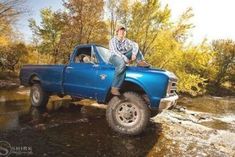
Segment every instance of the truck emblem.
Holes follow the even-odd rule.
[[[105,80],[107,76],[108,75],[102,74],[100,76],[101,80]]]

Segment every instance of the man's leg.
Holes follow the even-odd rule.
[[[137,63],[144,60],[144,57],[141,51],[139,50],[136,56],[136,59]]]
[[[121,86],[124,81],[126,73],[126,65],[124,61],[121,57],[114,55],[110,57],[110,63],[112,63],[115,67],[115,71],[114,80],[113,78],[111,93],[114,95],[120,95],[119,90]]]
[[[132,52],[132,50],[128,51],[128,52],[124,54],[129,60],[131,60]]]
[[[136,53],[136,58],[137,66],[146,67],[150,67],[150,65],[149,64],[145,62],[144,57],[141,51],[139,50],[137,54]],[[125,56],[130,60],[131,60],[132,52],[133,51],[128,51],[130,52],[125,53]]]

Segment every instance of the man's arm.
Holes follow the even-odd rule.
[[[109,48],[111,52],[120,57],[123,58],[126,63],[130,62],[129,61],[129,59],[124,55],[120,52],[118,50],[116,46],[115,40],[113,37],[109,42]]]
[[[132,47],[132,54],[134,54],[136,56],[139,50],[139,47],[137,43],[128,39],[127,38],[128,44],[130,44]]]

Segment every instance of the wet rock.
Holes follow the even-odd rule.
[[[0,80],[0,89],[12,89],[20,87],[19,86],[19,81],[15,80]]]
[[[176,142],[178,145],[179,151],[184,152],[183,154],[190,154],[193,156],[206,156],[210,155],[215,156],[235,156],[235,133],[232,133],[226,130],[216,130],[202,125],[198,122],[205,120],[209,120],[207,121],[213,120],[213,115],[206,113],[197,112],[185,110],[187,111],[185,113],[170,111],[167,110],[155,117],[154,121],[158,123],[163,123],[163,133],[166,138],[173,141],[171,145],[167,145],[169,150],[174,149]],[[179,122],[182,125],[178,125]],[[174,154],[173,152],[170,153]]]
[[[39,119],[33,119],[27,123],[34,125],[39,123]]]
[[[51,124],[47,127],[49,128],[52,128],[60,126],[60,125],[56,123],[55,124]]]
[[[125,146],[127,150],[131,150],[135,148],[131,143],[129,140],[126,144],[125,142]]]
[[[76,122],[88,123],[89,122],[88,118],[84,118],[76,120]]]
[[[47,118],[52,117],[46,112],[42,114],[42,117]]]
[[[186,108],[186,107],[180,105],[176,105],[173,110],[177,112],[185,112]]]
[[[38,124],[34,126],[35,129],[42,130],[46,130],[46,128],[45,124]]]

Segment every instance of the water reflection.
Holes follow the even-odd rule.
[[[116,133],[108,127],[105,118],[105,111],[106,110],[87,106],[75,105],[70,102],[70,99],[61,100],[53,97],[46,108],[31,108],[27,99],[27,96],[13,95],[13,91],[11,98],[6,91],[6,94],[1,96],[10,100],[3,101],[0,105],[0,125],[1,139],[4,139],[13,144],[31,145],[35,156],[114,156],[146,156],[151,151],[152,147],[156,144],[161,133],[161,125],[152,123],[144,133],[139,136],[134,137],[124,136]],[[83,105],[89,104],[89,101],[82,101]]]

